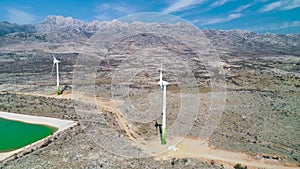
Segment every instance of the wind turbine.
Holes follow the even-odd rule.
[[[161,62],[160,78],[159,82],[158,83],[158,84],[160,87],[161,90],[163,87],[163,107],[162,124],[162,129],[161,140],[161,144],[164,145],[166,144],[166,94],[167,90],[166,92],[167,85],[169,85],[169,83],[168,82],[163,80],[162,77],[162,64]]]
[[[60,95],[61,93],[59,83],[59,72],[58,63],[60,63],[60,61],[56,59],[56,58],[52,53],[53,59],[53,64],[52,68],[51,77],[52,77],[53,72],[55,64],[56,64],[56,68],[57,82],[57,87],[56,91],[57,95]]]

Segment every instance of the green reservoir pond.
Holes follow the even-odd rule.
[[[22,122],[21,121],[9,120],[4,118],[0,118],[0,152],[6,152],[14,150],[22,147],[37,141],[46,137],[52,134],[56,131],[57,131],[57,128],[45,125],[28,123]]]

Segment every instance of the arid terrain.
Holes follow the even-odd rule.
[[[51,16],[45,19],[43,23],[35,25],[16,25],[4,22],[0,23],[0,111],[75,120],[81,123],[82,129],[58,138],[45,147],[12,161],[0,164],[0,168],[153,168],[231,168],[238,163],[249,168],[300,168],[299,126],[300,122],[300,34],[279,35],[275,34],[260,34],[238,30],[232,31],[198,30],[186,24],[177,24],[173,25],[152,23],[135,23],[130,25],[117,21],[87,23],[69,18]],[[159,137],[154,126],[156,119],[160,119],[161,103],[157,82],[159,78],[160,61],[163,61],[164,76],[171,84],[168,88],[168,119],[167,124],[170,128],[169,139],[186,138],[179,146],[177,152],[147,154],[147,145],[156,141],[159,145]],[[56,80],[54,76],[50,77],[53,61],[53,53],[60,61],[60,77],[62,86],[68,85],[73,87],[61,96],[55,96]],[[202,133],[209,122],[217,124],[209,137]],[[176,127],[177,124],[182,124],[186,120],[192,128]],[[131,110],[130,104],[135,106],[140,114],[134,114]],[[152,113],[142,113],[150,110],[149,103],[154,104]],[[198,39],[209,41],[201,43],[191,46],[194,42],[198,43]],[[207,64],[221,64],[221,69]],[[222,108],[222,114],[212,114]],[[190,40],[189,36],[194,36],[196,39]],[[149,147],[155,153],[155,147]],[[179,113],[184,111],[185,117]],[[137,121],[137,117],[144,120]]]

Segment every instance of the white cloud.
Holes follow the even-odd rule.
[[[255,3],[251,3],[244,5],[240,6],[233,11],[237,13],[238,13],[243,11],[248,8],[250,7]]]
[[[234,1],[232,0],[218,0],[215,2],[210,6],[215,7],[221,6],[227,3],[227,2]]]
[[[8,21],[12,23],[23,24],[30,24],[35,22],[36,21],[36,17],[33,15],[18,9],[10,8],[6,10],[8,11],[7,15]]]
[[[242,14],[238,13],[234,14],[230,14],[228,17],[230,20],[238,18],[242,16]]]
[[[203,3],[208,0],[178,0],[176,1],[168,7],[163,10],[162,12],[165,13],[171,13],[184,10],[189,8],[194,5]]]
[[[118,5],[120,4],[109,4],[105,3],[96,7],[95,12],[96,10],[97,16],[95,18],[99,20],[109,20],[113,19],[117,17],[120,17],[128,15],[132,13],[135,13],[136,9],[131,6],[129,6],[124,4]]]
[[[286,3],[288,4],[282,9],[287,10],[288,10],[300,7],[300,0],[294,0],[290,3]]]
[[[239,13],[235,13],[231,14],[227,15],[229,16],[221,17],[217,17],[210,19],[202,19],[194,20],[193,23],[199,23],[201,25],[209,25],[214,24],[227,22],[238,18],[242,17],[243,15]]]
[[[300,7],[300,0],[280,0],[269,4],[265,6],[260,10],[263,12],[267,12],[277,10],[289,10]]]
[[[244,10],[250,8],[248,7],[252,7],[252,6],[257,4],[258,3],[266,2],[270,0],[255,0],[250,3],[243,5],[242,5],[238,7],[234,10],[233,11],[233,12],[238,13],[244,11]]]
[[[202,10],[203,13],[209,11],[213,9],[221,6],[231,1],[236,1],[234,0],[218,0],[208,6],[206,9]]]
[[[265,12],[274,10],[282,6],[282,2],[280,1],[276,1],[278,2],[274,2],[270,4],[269,4],[262,8],[262,11]]]
[[[103,10],[112,10],[117,12],[126,13],[130,13],[130,8],[127,6],[118,5],[114,4],[101,4],[98,8],[98,9]]]
[[[258,26],[252,27],[248,27],[243,29],[250,31],[257,32],[273,31],[275,30],[286,29],[296,27],[300,27],[300,20],[298,21],[294,21],[279,23],[272,24],[256,27]]]

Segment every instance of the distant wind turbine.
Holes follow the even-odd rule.
[[[57,82],[57,87],[56,91],[57,95],[60,95],[61,94],[59,82],[59,70],[58,63],[60,63],[60,61],[56,59],[56,58],[52,53],[53,59],[53,66],[52,67],[51,78],[54,70],[55,63],[56,64],[56,68]]]
[[[165,145],[166,143],[166,94],[167,90],[166,92],[167,85],[169,85],[169,83],[168,82],[163,80],[162,77],[162,64],[161,62],[160,78],[159,82],[158,83],[158,84],[160,87],[161,90],[163,86],[163,108],[162,125],[162,131],[161,140],[161,144]]]

